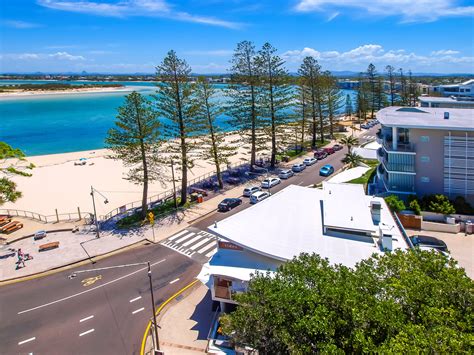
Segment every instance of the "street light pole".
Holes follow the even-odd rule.
[[[160,350],[159,340],[158,333],[158,326],[156,318],[155,303],[154,298],[152,281],[151,270],[150,262],[148,260],[147,264],[148,268],[148,273],[150,288],[151,297],[152,305],[153,318],[155,335],[156,342],[156,346],[157,350]]]
[[[95,197],[94,193],[96,192],[104,198],[104,204],[106,204],[109,202],[107,198],[101,193],[93,188],[93,186],[91,186],[91,192],[90,194],[92,198],[94,215],[94,219],[96,227],[96,238],[100,238],[99,231],[99,226],[97,214],[96,209],[95,201]]]
[[[139,266],[146,265],[147,272],[149,280],[151,300],[152,304],[152,322],[155,328],[154,333],[154,337],[156,346],[156,350],[160,350],[158,334],[158,326],[156,318],[156,311],[153,290],[152,278],[151,269],[151,265],[149,261],[144,262],[129,264],[118,265],[100,268],[91,269],[85,270],[80,270],[76,271],[69,276],[70,279],[76,278],[77,274],[84,273],[95,272],[105,270],[120,268]],[[141,269],[140,271],[145,269]],[[153,334],[152,337],[153,340]]]
[[[91,193],[90,193],[92,198],[93,206],[94,215],[94,219],[96,227],[96,238],[100,238],[99,231],[99,227],[97,215],[96,210],[95,200],[94,195],[94,189],[91,185]]]

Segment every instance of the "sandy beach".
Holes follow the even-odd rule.
[[[14,203],[5,203],[0,209],[14,209],[30,211],[46,215],[53,215],[56,208],[60,214],[77,212],[77,207],[86,212],[92,211],[92,203],[90,195],[91,185],[106,196],[110,203],[104,204],[101,198],[97,198],[96,205],[98,214],[103,215],[120,206],[141,199],[142,189],[141,185],[136,185],[124,179],[130,167],[124,167],[121,161],[105,158],[111,152],[102,148],[98,150],[28,157],[28,162],[35,164],[32,177],[12,176],[23,196]],[[152,183],[149,187],[149,196],[163,192],[172,188],[171,175],[171,169],[167,168],[164,173],[164,181]],[[194,168],[188,172],[188,180],[192,180],[215,170],[214,166],[207,162],[196,159]],[[241,147],[231,159],[232,164],[242,162],[246,157],[245,149]],[[74,165],[82,158],[86,158],[86,165]],[[180,178],[180,171],[175,166],[176,179]],[[235,135],[231,135],[226,138],[230,141],[236,139]]]
[[[5,97],[9,98],[14,97],[26,97],[50,95],[64,95],[78,94],[101,93],[124,92],[132,91],[134,89],[128,86],[122,87],[110,87],[88,88],[82,88],[62,90],[37,90],[31,91],[19,90],[7,92],[0,92],[0,98]]]

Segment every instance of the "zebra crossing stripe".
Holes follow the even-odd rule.
[[[198,253],[203,254],[205,253],[203,252],[210,251],[208,250],[216,245],[212,242],[207,244],[204,247],[197,251]]]
[[[212,238],[205,237],[204,239],[194,245],[190,246],[190,249],[195,250],[199,247],[203,245],[208,243],[211,239]]]
[[[186,230],[184,230],[180,232],[169,238],[167,239],[169,240],[173,240],[183,235],[184,234],[190,232]]]
[[[184,243],[183,244],[184,248],[185,247],[195,242],[201,238],[202,238],[202,235],[198,235]]]
[[[190,238],[196,234],[193,232],[189,232],[189,235],[188,233],[174,242],[178,244],[187,239]]]
[[[209,257],[211,256],[217,252],[217,248],[212,249],[209,253],[208,253],[204,256]]]

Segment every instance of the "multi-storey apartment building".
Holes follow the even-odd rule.
[[[451,198],[461,196],[470,202],[474,203],[474,109],[468,109],[397,107],[393,106],[381,110],[377,113],[377,117],[382,126],[377,135],[377,139],[383,146],[377,150],[377,156],[380,163],[377,170],[378,185],[383,187],[386,192],[400,195],[415,194],[421,196],[429,194],[444,194]]]

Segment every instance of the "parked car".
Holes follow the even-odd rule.
[[[259,191],[261,191],[261,188],[258,186],[252,186],[250,187],[246,187],[243,191],[243,196],[245,197],[249,197],[253,194]]]
[[[429,247],[437,249],[444,252],[447,252],[448,250],[446,243],[443,241],[434,237],[423,235],[415,235],[410,237],[410,239],[412,243],[415,247]]]
[[[250,196],[250,202],[251,204],[255,204],[269,197],[270,195],[270,193],[265,191],[260,191],[255,193]]]
[[[303,171],[306,167],[306,165],[302,163],[297,163],[292,166],[292,171],[295,172],[299,172]]]
[[[332,148],[334,151],[338,151],[344,148],[343,147],[343,146],[339,144],[335,144]]]
[[[281,183],[281,182],[280,178],[274,177],[272,178],[267,178],[262,181],[261,186],[263,188],[267,188],[267,189],[277,185]]]
[[[227,198],[225,199],[219,203],[218,207],[218,211],[225,212],[229,211],[234,208],[242,204],[242,200],[238,198]]]
[[[303,162],[306,166],[310,166],[316,163],[317,161],[317,159],[313,157],[309,157],[311,158],[305,158]]]
[[[289,169],[285,170],[280,171],[279,176],[278,174],[279,178],[283,179],[287,179],[293,176],[294,176],[294,172],[292,170]]]
[[[314,157],[319,160],[325,159],[328,155],[328,153],[323,149],[318,149],[318,150],[314,152]]]
[[[335,150],[331,147],[327,147],[329,148],[324,148],[324,151],[329,155],[334,154],[335,152]]]
[[[362,124],[360,127],[363,129],[368,129],[371,127],[367,124]]]
[[[240,178],[231,176],[227,178],[226,177],[225,182],[231,185],[237,185],[241,183]]]
[[[327,164],[322,167],[321,168],[319,172],[320,175],[323,176],[329,176],[334,173],[334,167],[331,165]]]

